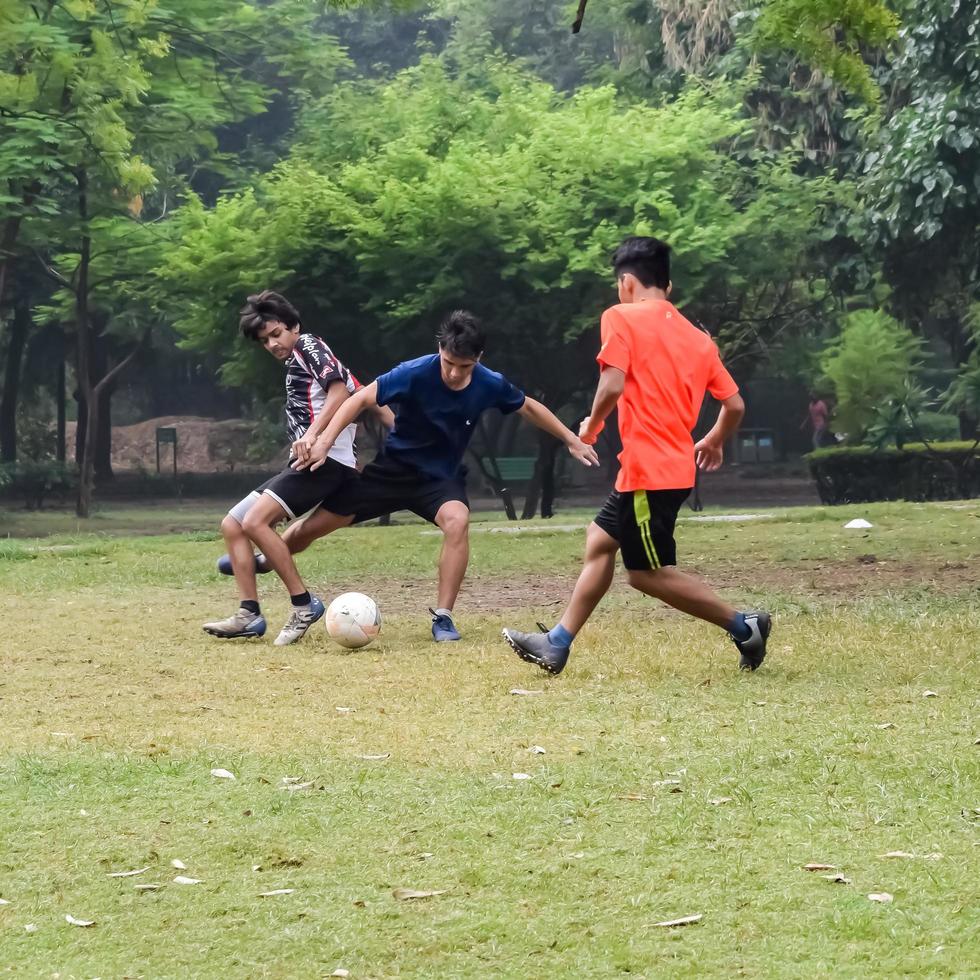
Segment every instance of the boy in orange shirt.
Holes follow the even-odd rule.
[[[505,628],[504,637],[520,657],[558,675],[566,665],[572,642],[612,584],[617,550],[621,552],[631,586],[682,611],[726,629],[740,652],[740,669],[756,670],[764,661],[771,620],[767,612],[738,612],[699,580],[677,569],[674,530],[678,511],[695,483],[695,466],[708,472],[721,467],[724,443],[735,432],[744,414],[744,404],[710,337],[688,322],[670,302],[670,246],[652,237],[633,237],[625,239],[612,258],[621,303],[605,311],[601,320],[600,379],[590,416],[581,423],[580,438],[589,445],[595,442],[608,415],[618,406],[623,450],[619,457],[621,468],[614,490],[588,530],[584,565],[570,601],[558,625],[548,632],[532,634]],[[691,435],[706,391],[721,403],[720,415],[709,433],[695,445]]]

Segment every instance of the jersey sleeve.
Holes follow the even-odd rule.
[[[600,329],[601,345],[597,360],[601,368],[610,367],[618,369],[625,373],[629,372],[631,357],[627,326],[622,317],[614,310],[610,309],[605,311],[602,316]]]
[[[300,355],[309,372],[324,391],[334,382],[346,383],[339,362],[330,349],[321,339],[309,334],[304,334],[296,347],[300,350]]]
[[[514,385],[506,378],[501,375],[499,389],[494,406],[504,415],[512,414],[522,408],[526,399],[525,393]]]
[[[718,401],[722,401],[738,393],[739,388],[725,367],[721,360],[717,347],[712,342],[711,353],[711,359],[706,387],[709,393]]]
[[[388,405],[405,397],[410,392],[413,373],[409,364],[403,363],[376,378],[377,392],[377,403],[381,406]]]

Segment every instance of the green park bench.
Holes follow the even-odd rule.
[[[483,456],[473,453],[474,457],[483,475],[503,504],[508,520],[518,520],[513,501],[512,491],[515,485],[526,484],[533,478],[536,461],[534,456],[521,456],[505,457]]]

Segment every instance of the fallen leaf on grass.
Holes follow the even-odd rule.
[[[334,978],[346,978],[350,977],[350,973],[347,969],[339,968],[329,975],[329,977]]]
[[[34,923],[29,923],[24,925],[24,931],[28,933],[32,933],[37,931],[37,927]]]
[[[616,798],[626,801],[645,801],[649,798],[641,794],[635,793],[631,793],[620,795]]]
[[[911,859],[916,856],[912,853],[901,851],[891,851],[881,856],[887,859]]]
[[[11,904],[9,900],[4,899],[0,898],[0,906],[7,905]]]
[[[344,706],[337,706],[335,709],[337,713],[342,714],[350,714],[354,709]]]
[[[90,927],[96,924],[94,920],[86,920],[78,919],[69,914],[65,914],[65,921],[69,924],[78,927]]]
[[[290,782],[278,787],[281,789],[292,792],[306,790],[314,787],[316,781],[308,781],[304,782]]]
[[[236,777],[233,773],[226,769],[220,768],[213,768],[210,773],[213,777],[228,780],[235,780]]]
[[[202,880],[179,875],[173,879],[174,883],[184,885],[192,885],[202,883]]]
[[[181,860],[177,859],[173,859],[171,862],[171,866],[178,870],[186,870],[186,866]]]
[[[114,878],[124,878],[136,876],[144,873],[151,867],[146,865],[146,867],[139,869],[121,872],[107,873],[107,877]]]
[[[277,889],[261,893],[260,892],[258,897],[271,897],[295,893],[295,889],[289,888]]]
[[[396,888],[393,892],[393,897],[397,900],[404,900],[423,899],[445,894],[447,890],[419,890],[408,888]]]
[[[697,923],[703,918],[703,914],[695,914],[683,917],[654,923],[654,927],[673,927],[684,926]]]
[[[528,752],[532,754],[546,754],[546,750],[542,747],[538,745],[533,745],[528,748]]]
[[[359,755],[358,758],[368,761],[382,761],[390,758],[391,754],[389,751],[389,753],[377,754],[369,754]]]
[[[879,730],[886,730],[893,729],[897,726],[890,722],[878,724],[874,727]]]
[[[871,893],[867,896],[870,901],[874,902],[887,904],[893,902],[893,897],[890,893],[886,893]]]
[[[839,874],[835,874],[833,875],[823,875],[822,877],[829,882],[843,884],[851,884],[852,880],[851,879]]]
[[[134,889],[138,891],[151,891],[158,890],[162,887],[160,884],[152,883],[139,883],[134,885]]]
[[[733,802],[733,798],[729,797],[719,797],[715,798],[708,799],[709,804],[715,806],[719,806],[728,803]]]
[[[817,871],[832,871],[836,870],[836,866],[822,863],[809,863],[803,866],[804,870],[812,872]]]
[[[517,688],[509,690],[511,695],[522,696],[534,696],[543,694],[544,692],[540,690],[532,690]]]
[[[252,865],[252,872],[258,872],[262,870],[262,865],[258,864],[254,865]]]
[[[922,698],[927,698],[938,697],[938,692],[927,690],[922,693]]]
[[[512,778],[519,781],[528,780],[532,778],[530,774],[525,773],[521,772],[516,772],[512,774]]]
[[[680,779],[663,779],[665,780],[654,781],[652,785],[656,788],[663,787],[680,786]]]

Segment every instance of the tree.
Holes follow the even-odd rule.
[[[812,300],[802,274],[807,249],[818,240],[820,210],[837,193],[830,183],[796,176],[789,157],[758,155],[751,168],[741,166],[729,151],[749,127],[731,98],[693,91],[664,108],[623,104],[611,87],[582,90],[569,98],[505,65],[493,65],[481,81],[436,59],[426,59],[388,84],[340,93],[311,108],[301,123],[301,140],[290,159],[254,188],[220,202],[211,214],[192,204],[183,218],[183,242],[159,274],[188,302],[175,323],[193,349],[230,351],[221,376],[230,384],[256,381],[246,347],[228,345],[233,311],[245,292],[273,285],[296,297],[310,322],[327,325],[330,339],[348,362],[378,370],[430,348],[437,318],[453,305],[471,307],[487,321],[492,343],[486,359],[554,407],[568,406],[594,382],[597,316],[614,298],[608,260],[616,244],[628,233],[658,233],[673,244],[681,295],[744,351],[758,349],[766,330],[777,333]],[[540,446],[542,459],[553,458],[549,446]]]

